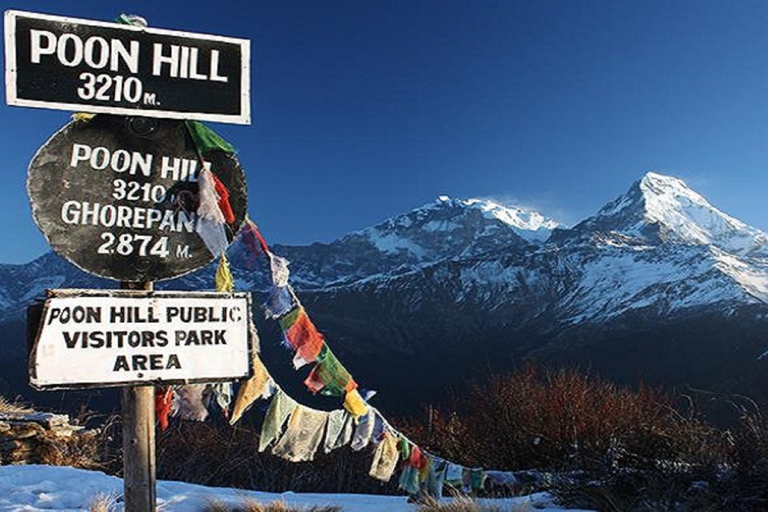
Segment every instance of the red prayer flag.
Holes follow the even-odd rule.
[[[165,431],[169,425],[169,417],[173,402],[174,392],[171,387],[164,389],[160,387],[155,389],[155,407],[156,415],[161,427],[161,431]]]
[[[304,310],[301,308],[295,321],[284,333],[286,339],[289,343],[296,351],[297,356],[306,362],[311,362],[316,360],[324,344],[324,337],[315,327]]]
[[[213,172],[212,174],[215,186],[215,190],[219,198],[218,205],[227,223],[232,225],[235,221],[235,217],[229,199],[229,193],[226,187]]]

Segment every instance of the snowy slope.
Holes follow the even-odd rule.
[[[503,206],[490,200],[475,199],[463,200],[440,196],[437,200],[380,224],[346,236],[342,240],[354,240],[363,239],[383,253],[400,256],[404,260],[419,264],[432,263],[445,259],[477,256],[488,251],[513,245],[523,245],[539,243],[548,238],[552,230],[558,227],[558,223],[544,218],[541,214]]]
[[[112,505],[109,509],[118,512],[124,509],[120,498],[123,492],[123,483],[121,479],[100,472],[62,467],[31,465],[27,466],[0,466],[0,511],[11,512],[65,511],[76,512],[88,512],[98,497],[111,498]],[[355,494],[270,493],[237,489],[217,488],[171,481],[158,481],[156,486],[158,508],[170,512],[196,512],[209,509],[214,502],[227,507],[241,506],[248,501],[264,505],[276,502],[300,509],[306,509],[336,506],[348,512],[417,512],[418,506],[407,503],[407,496],[382,496]],[[545,492],[522,497],[493,500],[479,500],[489,506],[524,510],[533,509],[545,511],[565,510],[555,505],[553,497]]]
[[[573,323],[593,318],[603,320],[617,316],[630,309],[654,308],[658,313],[669,314],[698,307],[761,303],[768,303],[768,236],[718,210],[681,180],[651,172],[630,187],[628,192],[605,206],[594,216],[576,225],[570,232],[558,233],[557,242],[568,249],[562,253],[572,271],[573,281],[559,305]]]

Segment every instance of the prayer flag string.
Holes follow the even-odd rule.
[[[262,426],[258,450],[263,451],[274,442],[272,453],[292,461],[311,461],[321,444],[325,453],[347,444],[358,451],[372,443],[376,446],[368,475],[389,482],[398,462],[403,467],[398,486],[412,495],[424,494],[437,498],[441,496],[443,484],[448,483],[468,491],[480,489],[486,474],[480,470],[471,470],[429,454],[392,426],[361,394],[355,381],[331,350],[324,336],[313,323],[289,283],[289,261],[272,253],[257,226],[247,216],[238,237],[250,257],[249,264],[266,263],[271,283],[263,304],[266,316],[280,323],[284,345],[294,351],[294,368],[315,363],[304,383],[311,392],[329,396],[343,396],[343,408],[331,412],[312,409],[297,402],[277,385],[258,355],[258,336],[252,328],[252,376],[240,385],[229,423],[236,423],[257,399],[272,399]],[[198,153],[202,170],[199,176],[199,234],[213,254],[221,255],[214,280],[217,292],[234,293],[235,283],[226,254],[227,241],[225,229],[230,228],[235,220],[229,200],[229,191],[203,161],[204,153],[215,150],[234,154],[234,147],[201,122],[187,121],[185,125]],[[181,411],[182,418],[203,420],[207,415],[206,402],[213,397],[226,416],[232,399],[232,383],[217,383],[213,385],[191,385],[178,388],[157,388],[156,407],[162,430],[168,427],[168,416],[178,411],[180,402],[200,403],[195,410]]]
[[[448,484],[468,492],[480,489],[478,482],[484,482],[483,470],[468,469],[426,452],[391,425],[376,408],[370,406],[358,390],[358,385],[329,347],[325,338],[316,328],[289,283],[288,261],[272,253],[266,241],[253,221],[247,218],[239,237],[244,247],[250,251],[254,261],[261,258],[269,270],[271,285],[262,304],[266,317],[277,321],[283,334],[283,345],[295,351],[294,365],[297,369],[306,364],[315,363],[304,383],[311,392],[329,396],[344,396],[342,409],[330,412],[311,409],[290,398],[269,375],[257,356],[254,360],[254,376],[242,386],[234,407],[233,424],[256,398],[272,396],[272,402],[262,427],[260,450],[264,450],[275,441],[272,453],[292,461],[311,460],[321,444],[326,452],[347,444],[358,451],[371,443],[376,445],[369,475],[384,481],[389,481],[399,461],[402,467],[399,487],[411,495],[424,494],[434,497],[441,497],[443,484]]]

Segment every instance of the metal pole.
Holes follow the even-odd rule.
[[[150,512],[156,510],[156,462],[154,386],[142,386],[123,387],[122,398],[123,441],[124,512]],[[154,287],[152,282],[139,283],[123,282],[120,288],[151,291]]]

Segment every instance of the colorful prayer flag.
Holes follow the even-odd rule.
[[[219,197],[216,191],[215,180],[212,172],[208,168],[204,168],[199,174],[198,179],[198,193],[199,201],[197,211],[199,217],[213,221],[219,224],[225,224],[226,220],[219,206]]]
[[[292,310],[296,306],[293,295],[289,287],[277,287],[273,286],[268,293],[263,307],[268,318],[279,318]]]
[[[291,311],[287,314],[281,317],[278,321],[282,330],[286,331],[292,327],[304,310],[300,306]]]
[[[398,460],[397,439],[386,431],[381,441],[377,446],[369,473],[372,477],[385,482],[389,481],[395,469]]]
[[[227,224],[232,224],[236,221],[235,216],[229,200],[230,195],[228,190],[215,173],[211,173],[211,176],[214,182],[215,187],[215,191],[218,197],[218,206]]]
[[[311,409],[299,404],[293,411],[286,430],[272,450],[272,454],[293,462],[312,461],[316,452],[322,440],[329,414],[328,412]]]
[[[266,368],[258,355],[254,354],[252,362],[253,375],[244,383],[239,388],[232,414],[230,424],[236,423],[242,415],[254,401],[265,396],[268,392],[267,388],[267,384],[270,378]]]
[[[229,153],[235,153],[235,148],[229,143],[206,125],[197,121],[186,121],[186,126],[196,148],[203,154],[213,150],[217,150]]]
[[[322,394],[328,396],[341,396],[347,391],[353,389],[357,386],[349,373],[342,365],[330,349],[326,343],[318,356],[316,364],[303,383],[314,393],[320,392]]]
[[[225,252],[222,252],[217,270],[215,276],[215,287],[218,292],[229,293],[234,293],[234,279],[232,275],[227,257]]]
[[[303,308],[299,308],[294,322],[284,332],[284,336],[286,340],[296,351],[294,359],[294,366],[297,368],[316,360],[324,344],[324,337],[316,328],[309,318]]]
[[[248,256],[247,264],[249,269],[254,269],[261,262],[264,251],[257,235],[255,226],[252,221],[246,218],[246,222],[240,231],[238,237],[239,240],[246,249],[246,253]]]
[[[287,259],[277,256],[270,252],[269,254],[271,274],[273,285],[279,287],[288,287],[289,273],[288,267],[289,263]]]
[[[273,397],[262,424],[258,450],[262,453],[270,443],[278,438],[285,422],[298,405],[294,400],[278,388],[277,391]]]
[[[344,407],[351,415],[357,419],[366,413],[368,409],[367,404],[363,400],[357,389],[351,389],[345,394]]]
[[[170,387],[165,388],[159,387],[155,387],[155,406],[156,416],[160,424],[161,431],[165,431],[169,425],[169,416],[173,405],[174,395],[174,390]]]
[[[233,388],[231,382],[216,382],[211,385],[213,395],[217,404],[222,411],[225,417],[227,417],[229,413],[229,408],[232,402]]]

